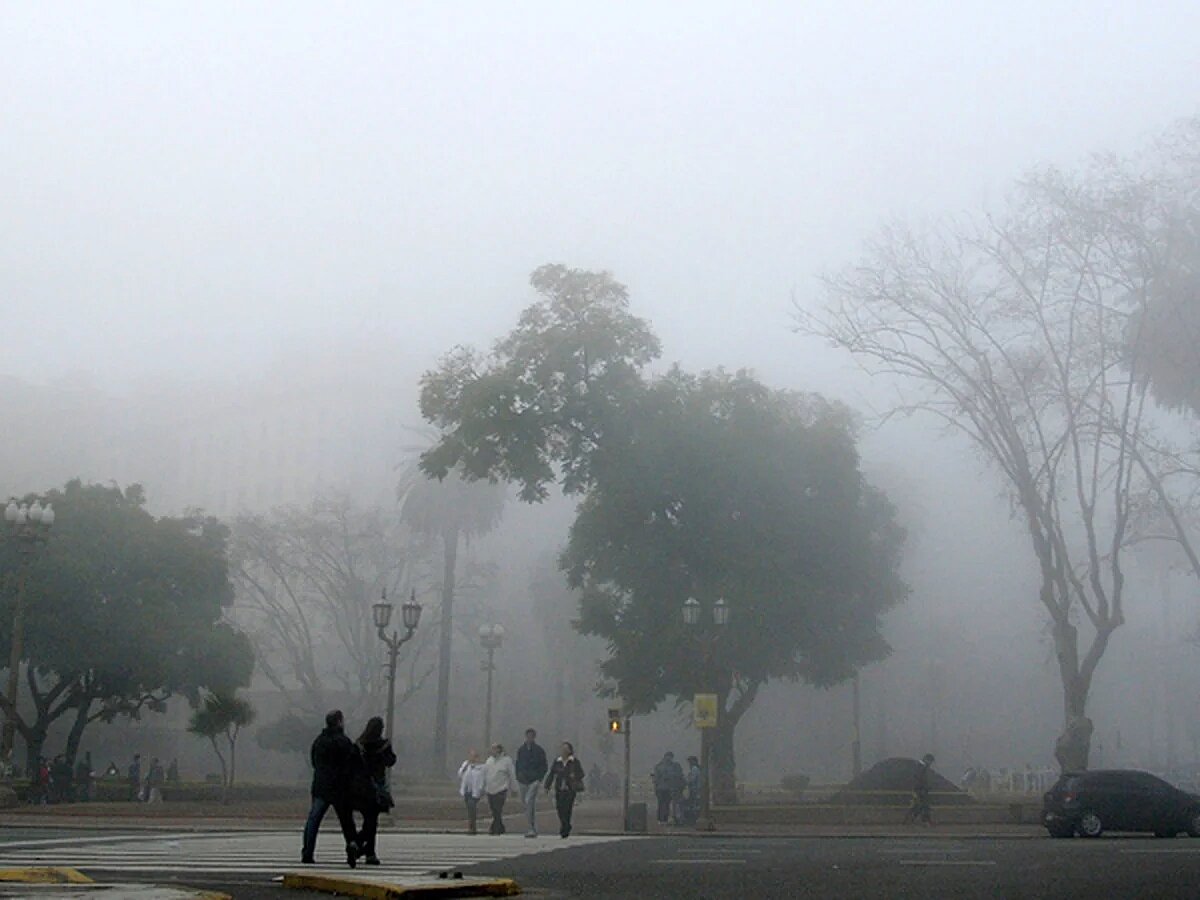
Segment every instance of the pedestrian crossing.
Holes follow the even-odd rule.
[[[109,837],[28,841],[0,844],[0,868],[53,865],[73,867],[82,871],[172,874],[237,873],[242,875],[274,877],[297,871],[319,874],[348,874],[343,845],[336,829],[324,830],[318,840],[315,865],[300,865],[301,833],[297,830],[274,831],[121,835]],[[356,874],[374,877],[413,877],[528,855],[555,852],[572,846],[589,845],[625,840],[619,836],[578,835],[562,841],[557,835],[526,838],[521,835],[428,834],[380,832],[376,843],[382,866],[359,865]]]

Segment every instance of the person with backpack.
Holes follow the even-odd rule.
[[[367,865],[376,866],[382,864],[376,853],[376,843],[379,815],[395,806],[387,781],[387,769],[395,765],[397,759],[389,739],[383,736],[384,724],[382,717],[376,716],[369,719],[355,746],[358,754],[354,779],[354,807],[362,813],[363,825],[357,839]]]
[[[563,742],[558,756],[551,767],[545,782],[546,791],[553,791],[557,813],[560,823],[560,837],[566,839],[571,834],[573,809],[577,795],[584,791],[584,771],[582,765],[574,755],[573,745],[569,742]]]

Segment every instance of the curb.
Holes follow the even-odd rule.
[[[494,897],[514,896],[521,893],[521,889],[515,880],[504,878],[459,878],[417,882],[410,884],[388,883],[341,876],[311,875],[294,873],[283,876],[283,888],[315,891],[372,900],[419,900],[423,898]]]
[[[0,869],[0,883],[49,884],[95,884],[94,880],[73,868],[65,867],[30,867],[28,868],[18,868]]]

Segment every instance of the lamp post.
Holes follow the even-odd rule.
[[[13,619],[7,690],[7,698],[11,712],[6,718],[0,743],[0,755],[6,763],[10,761],[15,741],[20,662],[23,655],[23,634],[26,576],[29,558],[39,544],[45,542],[49,531],[55,520],[54,510],[49,503],[43,507],[36,498],[31,505],[10,500],[3,515],[22,558],[19,568],[18,587]]]
[[[393,740],[395,689],[397,661],[400,647],[414,636],[419,623],[422,608],[415,598],[415,589],[411,592],[409,601],[401,605],[401,619],[405,632],[402,636],[399,631],[394,629],[389,636],[387,630],[391,621],[393,606],[387,599],[386,587],[381,593],[381,601],[373,605],[373,621],[379,637],[388,648],[388,696],[386,716],[386,726],[388,739]]]
[[[502,625],[496,624],[482,625],[478,631],[481,645],[487,652],[487,659],[481,667],[487,672],[487,686],[485,716],[485,734],[484,747],[489,750],[491,746],[493,693],[494,653],[502,644],[505,631]]]
[[[712,606],[712,631],[702,624],[701,603],[690,596],[681,608],[684,622],[702,644],[705,678],[712,678],[716,643],[723,628],[729,623],[730,607],[723,598],[719,598]],[[712,779],[711,774],[711,741],[710,734],[712,726],[700,727],[701,737],[701,809],[696,828],[706,831],[714,830],[711,812]],[[722,712],[718,705],[715,715],[720,716]]]

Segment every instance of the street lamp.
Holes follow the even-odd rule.
[[[689,597],[682,606],[683,621],[693,633],[693,637],[702,643],[705,678],[711,678],[713,673],[716,643],[722,630],[728,625],[730,617],[730,607],[723,598],[719,598],[712,607],[712,618],[713,630],[702,627],[701,603],[693,597]],[[700,727],[701,737],[701,808],[697,827],[701,830],[710,831],[714,830],[711,813],[711,742],[710,727]],[[718,707],[716,713],[718,717],[724,712]],[[703,628],[704,634],[699,633]]]
[[[487,687],[485,717],[485,734],[484,747],[490,749],[491,745],[493,693],[494,656],[495,652],[502,644],[505,631],[502,625],[495,624],[481,626],[478,633],[481,645],[487,652],[488,656],[482,667],[487,673]]]
[[[49,530],[55,521],[55,513],[51,504],[42,505],[36,498],[32,504],[18,503],[11,499],[4,511],[4,519],[8,526],[11,538],[16,541],[18,551],[22,557],[13,619],[7,691],[7,698],[11,712],[6,718],[0,742],[0,755],[6,763],[10,761],[15,741],[20,662],[23,655],[23,629],[26,577],[29,561],[36,548],[47,540]]]
[[[388,693],[386,726],[388,739],[394,740],[393,726],[394,722],[395,687],[398,654],[400,647],[413,637],[419,623],[422,608],[415,598],[415,589],[411,592],[409,601],[401,606],[401,619],[405,632],[402,636],[397,629],[390,634],[386,633],[392,619],[393,605],[387,601],[386,587],[381,593],[381,601],[372,606],[373,621],[379,637],[388,648]]]

